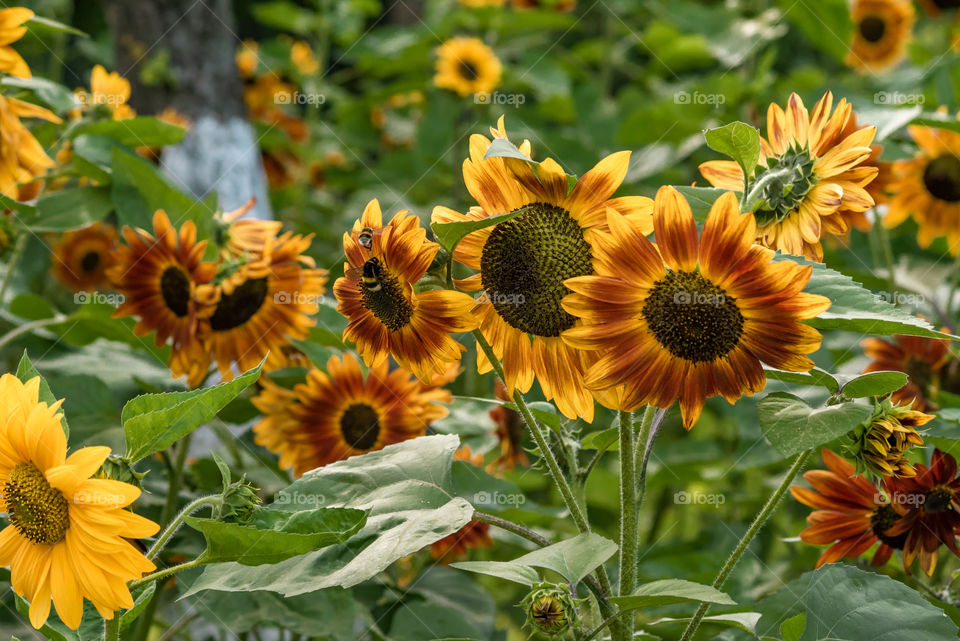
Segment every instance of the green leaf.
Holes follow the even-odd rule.
[[[737,121],[718,128],[708,129],[704,134],[707,145],[713,150],[728,156],[737,162],[745,176],[749,177],[753,175],[758,163],[761,151],[759,131],[754,127],[742,122]]]
[[[840,390],[843,395],[849,398],[859,398],[877,396],[882,396],[899,389],[908,383],[908,375],[898,371],[878,371],[859,375],[844,383]]]
[[[757,408],[762,431],[774,448],[784,456],[790,456],[828,442],[849,432],[872,415],[873,409],[852,401],[814,409],[798,397],[777,391],[768,395],[759,402]]]
[[[960,340],[960,337],[936,331],[928,322],[885,301],[847,276],[825,266],[800,257],[781,255],[775,256],[774,261],[788,260],[812,267],[812,276],[804,291],[825,296],[832,301],[831,307],[817,317],[804,322],[818,329],[827,330],[833,329],[854,332],[864,335],[890,335],[897,334],[946,339]]]
[[[494,138],[484,155],[484,159],[495,157],[502,157],[518,159],[529,162],[533,162],[531,158],[522,153],[512,142],[504,138]]]
[[[694,187],[681,185],[674,188],[682,194],[690,206],[694,217],[697,223],[701,225],[705,222],[710,210],[717,199],[729,190],[710,187]]]
[[[203,533],[207,546],[204,558],[207,563],[235,562],[248,566],[272,564],[328,546],[343,543],[360,530],[366,520],[366,512],[362,510],[337,508],[321,508],[298,512],[287,512],[256,508],[252,519],[248,524],[228,523],[209,518],[186,517],[186,523]]]
[[[736,605],[735,601],[728,595],[710,586],[679,579],[666,579],[646,583],[639,588],[630,596],[610,597],[610,601],[620,606],[622,611],[688,602],[694,602],[730,605]]]
[[[619,549],[616,543],[592,532],[588,532],[532,552],[513,560],[517,564],[549,569],[559,573],[572,583],[577,583],[612,556]]]
[[[73,136],[87,135],[105,136],[126,145],[133,147],[158,147],[177,144],[182,140],[187,131],[182,127],[162,121],[154,117],[141,116],[133,118],[118,120],[106,120],[92,123],[79,127],[73,131]]]
[[[757,637],[755,630],[758,621],[761,617],[760,613],[752,612],[739,612],[735,613],[706,616],[702,620],[703,623],[715,623],[720,625],[738,628],[746,632],[755,638]],[[677,623],[686,624],[690,622],[690,617],[684,617],[680,618],[662,618],[652,622],[650,625],[658,625],[666,623]]]
[[[121,415],[126,445],[126,458],[133,463],[152,453],[163,450],[211,419],[225,406],[258,378],[263,363],[231,381],[211,387],[188,391],[141,395],[131,400],[124,406]]]
[[[857,109],[858,120],[863,123],[870,123],[878,128],[872,144],[878,144],[914,121],[921,112],[921,107],[917,105],[912,107],[894,108],[887,107],[863,109]]]
[[[619,429],[614,427],[586,434],[581,443],[581,448],[585,450],[619,450]]]
[[[422,641],[426,639],[474,639],[484,641],[498,638],[494,631],[494,621],[497,614],[497,608],[493,598],[488,592],[469,576],[444,567],[434,566],[424,571],[411,585],[408,593],[411,598],[405,599],[393,620],[389,631],[392,641]]]
[[[806,624],[806,613],[801,613],[784,621],[780,626],[780,633],[784,641],[799,641],[804,631]]]
[[[926,641],[956,641],[959,629],[942,611],[902,583],[880,574],[864,571],[847,564],[828,564],[793,581],[760,603],[757,609],[763,614],[755,629],[758,636],[775,636],[784,622],[803,612],[807,622],[799,641],[819,641],[825,639],[842,639],[880,641],[901,641],[905,639],[922,639]]]
[[[779,0],[778,3],[785,16],[806,38],[811,44],[832,56],[836,62],[843,63],[848,53],[848,44],[847,35],[853,32],[849,9],[845,0],[819,0],[815,5],[789,0]]]
[[[51,107],[58,113],[63,113],[72,108],[76,105],[73,92],[65,86],[46,79],[35,76],[28,79],[8,76],[0,80],[0,85],[16,87],[33,91],[37,97]]]
[[[50,405],[56,403],[56,399],[51,390],[46,380],[38,372],[30,360],[25,350],[18,364],[16,376],[19,380],[25,383],[35,377],[40,377],[39,390],[38,397],[40,401]],[[61,425],[68,440],[70,432],[65,413],[61,416]]]
[[[32,216],[36,210],[35,206],[29,203],[17,201],[2,194],[0,194],[0,205],[3,209],[15,211],[28,216]]]
[[[450,567],[471,572],[488,575],[529,586],[539,582],[539,575],[533,567],[512,561],[468,561],[451,563]]]
[[[84,227],[102,219],[113,210],[113,205],[108,187],[88,187],[65,188],[41,197],[37,202],[33,215],[22,217],[19,222],[34,232],[63,232]]]
[[[153,596],[156,589],[156,582],[151,582],[139,589],[135,597],[133,608],[125,611],[121,614],[120,621],[120,627],[121,631],[127,628],[136,621],[150,601]]]
[[[828,372],[816,367],[806,372],[790,372],[773,368],[763,364],[764,373],[768,379],[776,380],[803,385],[824,387],[832,393],[836,393],[839,389],[839,383],[835,377]]]
[[[934,112],[927,112],[913,119],[909,124],[948,130],[960,133],[960,120],[951,114],[941,114]]]
[[[51,318],[56,314],[56,311],[47,299],[37,295],[28,293],[16,296],[9,304],[9,311],[13,314],[19,317],[30,321]]]
[[[35,15],[26,22],[32,31],[37,27],[49,31],[59,33],[66,33],[83,37],[89,38],[89,35],[84,32],[69,25],[50,19]]]
[[[445,223],[431,223],[431,228],[434,234],[436,241],[449,251],[453,250],[466,235],[479,230],[511,219],[524,212],[524,207],[513,211],[477,220],[456,221]]]
[[[460,529],[470,521],[474,510],[463,498],[454,496],[451,466],[454,453],[459,445],[459,439],[451,434],[415,438],[380,450],[334,463],[312,471],[278,494],[273,507],[294,511],[305,508],[334,507],[368,510],[368,518],[363,528],[347,542],[278,563],[251,568],[234,562],[208,566],[186,594],[192,594],[203,590],[234,591],[266,590],[290,596],[335,586],[351,587],[377,575],[398,559],[405,557]]]

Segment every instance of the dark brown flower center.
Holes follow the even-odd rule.
[[[37,544],[53,544],[63,539],[69,526],[69,503],[60,491],[50,486],[43,473],[31,463],[21,462],[13,467],[2,490],[3,498],[6,504],[8,521],[28,540]]]
[[[261,309],[266,299],[268,288],[267,277],[246,280],[230,294],[222,295],[215,311],[210,318],[210,325],[213,330],[220,331],[226,331],[243,325]]]
[[[473,63],[469,61],[461,60],[459,66],[461,76],[466,79],[472,81],[477,79],[479,75],[477,68]]]
[[[951,505],[954,499],[954,491],[950,488],[944,485],[935,485],[927,494],[923,504],[923,512],[930,514],[934,514],[942,512],[948,509]]]
[[[930,160],[924,171],[923,178],[924,185],[930,194],[938,199],[949,202],[960,202],[960,159],[951,154],[946,154]]]
[[[867,16],[860,21],[859,26],[859,30],[862,37],[867,41],[873,43],[879,42],[884,36],[886,29],[886,24],[884,20],[877,16]]]
[[[871,522],[872,530],[879,540],[884,543],[895,549],[902,549],[904,543],[906,538],[906,533],[895,536],[888,536],[885,534],[901,517],[892,506],[888,504],[884,504],[879,506],[871,516]]]
[[[346,408],[340,419],[340,428],[344,441],[353,448],[359,450],[368,450],[376,445],[380,432],[379,413],[372,407],[365,403],[355,403]]]
[[[743,331],[744,319],[734,299],[699,273],[668,270],[667,275],[655,283],[643,308],[642,315],[658,342],[675,356],[695,363],[716,361],[723,358],[738,344]]]
[[[179,317],[185,317],[189,312],[190,290],[190,280],[182,269],[175,266],[170,266],[162,273],[160,285],[161,294],[168,308]]]
[[[83,256],[80,262],[80,265],[83,271],[88,272],[95,272],[101,261],[100,253],[96,251],[90,251]]]
[[[486,297],[505,322],[522,332],[545,337],[555,337],[574,325],[576,319],[561,307],[561,299],[572,291],[563,284],[566,279],[593,273],[591,248],[584,238],[583,230],[566,210],[549,204],[535,203],[525,208],[524,212],[508,221],[497,224],[485,244],[481,255],[481,277]]]
[[[403,285],[396,276],[391,273],[385,264],[376,258],[372,258],[364,264],[362,277],[359,283],[359,289],[364,306],[391,331],[397,331],[408,325],[414,311],[412,306],[405,294]]]

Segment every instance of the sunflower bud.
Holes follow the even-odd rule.
[[[147,472],[136,472],[132,467],[129,461],[111,453],[94,475],[95,478],[100,478],[118,481],[132,485],[142,490],[143,488],[141,481],[146,476]]]
[[[544,582],[534,586],[521,603],[526,613],[526,627],[549,638],[559,638],[579,621],[574,600],[568,587],[564,585]]]
[[[917,475],[912,465],[904,456],[913,446],[923,445],[923,440],[916,428],[921,426],[932,420],[934,416],[911,409],[909,405],[894,405],[889,397],[878,403],[872,418],[852,432],[853,442],[847,449],[850,455],[857,462],[857,471],[880,477],[912,477]]]
[[[252,514],[254,508],[260,504],[261,500],[257,493],[257,488],[243,478],[238,481],[230,484],[223,493],[223,501],[221,511],[221,518],[234,517],[237,522],[246,522]]]

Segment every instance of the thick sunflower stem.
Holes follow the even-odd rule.
[[[109,620],[105,620],[104,633],[104,641],[119,641],[120,625],[120,612],[114,612],[113,618]]]
[[[720,570],[712,585],[716,589],[720,590],[746,550],[753,539],[775,510],[787,492],[790,485],[816,448],[812,448],[799,454],[780,484],[761,509],[750,526]],[[691,641],[709,608],[709,604],[703,603],[698,608],[685,630],[680,641]]]
[[[619,567],[619,596],[628,596],[636,589],[637,575],[638,509],[637,500],[638,496],[634,450],[635,448],[633,418],[632,412],[620,411],[619,418],[620,503],[621,507],[620,524]],[[629,613],[621,623],[628,638],[633,638],[634,628],[634,617]]]

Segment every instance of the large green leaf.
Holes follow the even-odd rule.
[[[525,211],[521,208],[513,211],[477,220],[469,220],[444,223],[431,223],[431,228],[437,241],[447,250],[453,250],[466,235],[511,219]]]
[[[37,97],[52,107],[55,112],[63,113],[75,106],[75,101],[73,92],[65,86],[47,79],[35,76],[31,78],[21,78],[8,76],[0,80],[0,85],[17,87],[33,91]]]
[[[163,450],[211,419],[225,406],[258,378],[263,363],[231,381],[211,387],[183,392],[175,392],[141,395],[131,400],[124,406],[121,415],[126,444],[126,458],[131,462],[135,462],[152,453]]]
[[[832,56],[836,62],[843,63],[849,51],[848,35],[853,29],[846,0],[818,0],[815,4],[790,0],[779,0],[778,3],[787,18],[807,39],[811,44]]]
[[[539,581],[538,571],[529,566],[510,561],[466,561],[449,564],[454,568],[470,572],[492,576],[525,585],[531,586]]]
[[[533,551],[514,560],[516,564],[549,569],[559,573],[572,583],[576,583],[612,556],[618,549],[617,544],[612,541],[592,532],[588,532],[570,539]]]
[[[801,613],[806,613],[806,624],[800,641],[820,641],[824,639],[848,639],[852,641],[901,641],[905,639],[922,639],[926,641],[955,641],[958,637],[958,628],[942,611],[902,583],[885,576],[844,564],[831,564],[803,575],[766,599],[757,608],[763,615],[756,626],[757,636],[775,636],[783,623]]]
[[[704,134],[707,145],[712,149],[729,157],[737,162],[745,176],[751,176],[757,167],[761,149],[759,131],[754,127],[742,122],[737,121],[718,128],[708,129]]]
[[[37,202],[34,215],[21,217],[19,222],[35,232],[62,232],[84,227],[102,219],[114,209],[108,188],[87,186],[65,189],[53,192],[40,198]]]
[[[106,136],[123,144],[135,147],[141,146],[154,147],[177,144],[181,141],[185,133],[185,128],[165,122],[153,117],[142,116],[129,119],[117,120],[109,120],[90,123],[74,130],[73,135],[89,135]]]
[[[619,597],[610,597],[610,601],[618,605],[624,611],[687,602],[695,602],[728,605],[736,605],[735,601],[728,595],[710,586],[679,579],[665,579],[642,584],[632,595]]]
[[[454,435],[438,435],[413,439],[370,453],[334,463],[308,473],[278,495],[273,507],[290,510],[330,506],[368,510],[368,518],[363,528],[347,542],[272,565],[252,568],[235,563],[225,563],[206,567],[203,574],[190,589],[189,594],[205,590],[234,591],[266,590],[290,596],[334,586],[351,587],[377,575],[392,563],[460,529],[470,521],[473,510],[467,501],[455,495],[451,474],[452,459],[460,440]]]
[[[50,405],[54,404],[57,400],[53,394],[47,382],[39,373],[30,360],[25,350],[17,366],[16,377],[24,383],[36,377],[40,378],[38,397],[40,401]],[[69,428],[65,413],[63,413],[61,419],[61,425],[66,436],[69,440]]]
[[[467,639],[488,640],[494,638],[494,620],[498,610],[492,596],[467,575],[438,566],[434,566],[425,571],[412,585],[392,622],[389,637],[395,641],[422,641],[426,639]]]
[[[790,394],[776,392],[768,395],[759,402],[757,408],[762,431],[776,450],[785,456],[790,456],[828,442],[845,434],[870,417],[873,412],[871,407],[854,402],[845,402],[820,408],[812,408],[801,399]]]
[[[362,510],[338,508],[323,508],[294,512],[257,508],[249,523],[228,523],[209,518],[186,517],[187,524],[203,533],[207,543],[205,559],[209,564],[233,561],[249,566],[275,563],[331,545],[343,543],[362,528],[367,514]]]
[[[792,372],[780,370],[763,365],[764,374],[769,379],[810,386],[816,386],[825,388],[832,393],[836,393],[839,389],[839,382],[833,375],[826,371],[815,367],[807,372]]]
[[[840,389],[841,394],[850,398],[860,398],[874,396],[882,396],[899,389],[908,383],[908,377],[905,373],[897,371],[876,371],[856,376],[844,383]]]

